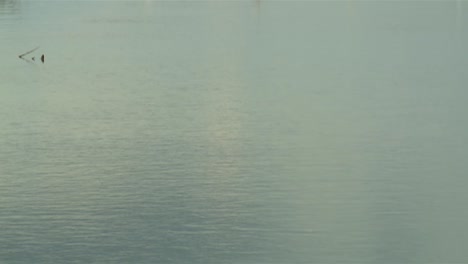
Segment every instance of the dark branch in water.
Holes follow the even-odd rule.
[[[22,57],[33,52],[39,48],[39,46],[27,52],[20,55],[19,54],[19,58],[24,58]]]
[[[23,57],[21,57],[19,58],[29,63],[33,63],[34,62],[30,60]]]
[[[35,61],[35,56],[31,57],[31,60],[30,60],[25,57],[23,57],[35,51],[39,48],[39,46],[35,48],[18,56],[21,59],[28,62],[29,63],[33,63],[31,62]],[[42,56],[40,58],[42,63],[44,63],[45,59],[45,57],[43,53]]]

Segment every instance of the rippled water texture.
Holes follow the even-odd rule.
[[[468,263],[468,233],[466,228],[468,173],[467,93],[468,73],[468,4],[462,1],[68,1],[36,1],[0,0],[0,263],[338,263]],[[40,46],[21,61],[18,55]],[[44,65],[37,59],[44,53]]]

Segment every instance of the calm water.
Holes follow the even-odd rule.
[[[468,263],[467,195],[468,179],[468,89],[468,4],[462,1],[335,1],[331,2],[251,1],[40,1],[0,0],[0,263],[454,263]],[[39,46],[38,50],[19,60],[18,55]],[[45,64],[37,60],[45,53]]]

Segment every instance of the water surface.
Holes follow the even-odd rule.
[[[467,86],[467,5],[461,1],[220,1],[36,1],[0,0],[0,259],[2,263],[467,263],[468,255],[464,247],[468,242],[466,201],[468,141],[466,113]],[[19,54],[40,46],[26,61],[18,59]],[[43,64],[36,60],[44,53],[46,60]]]

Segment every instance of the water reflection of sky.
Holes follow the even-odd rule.
[[[465,75],[461,74],[467,61],[463,46],[463,2],[383,2],[361,1],[308,2],[264,1],[247,2],[83,1],[64,2],[30,1],[26,2],[1,0],[0,8],[0,39],[0,78],[2,85],[0,92],[2,171],[11,174],[1,180],[8,197],[5,204],[13,215],[23,215],[29,225],[19,226],[7,219],[3,222],[49,241],[70,241],[78,245],[68,252],[79,256],[80,250],[102,256],[156,258],[152,249],[163,248],[162,257],[179,259],[199,257],[192,262],[207,263],[214,256],[239,258],[242,254],[269,261],[308,263],[315,262],[420,262],[438,255],[459,259],[466,255],[465,251],[441,247],[445,244],[466,244],[466,236],[455,236],[463,229],[464,191],[451,185],[462,181],[464,149]],[[23,63],[15,56],[38,45],[52,59],[42,67]],[[56,232],[41,233],[33,216],[35,207],[49,212],[43,218],[57,216],[45,225]],[[43,245],[23,235],[24,240],[42,249]],[[123,246],[127,251],[109,250],[106,245]],[[445,232],[444,222],[458,227]],[[27,194],[17,200],[17,189]],[[440,183],[448,191],[439,191]],[[3,237],[5,243],[16,244]]]
[[[0,0],[0,15],[10,14],[14,14],[19,12],[20,10],[20,1],[18,0]]]

